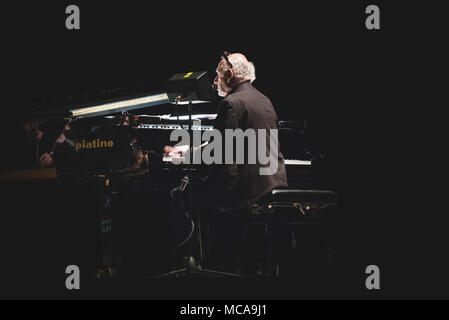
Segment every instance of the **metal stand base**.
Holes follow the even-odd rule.
[[[238,278],[243,276],[236,274],[230,273],[211,270],[203,269],[197,265],[193,257],[188,257],[186,263],[186,267],[182,269],[176,270],[152,277],[149,279],[175,279],[184,277],[188,276],[204,278],[220,277],[233,278]]]

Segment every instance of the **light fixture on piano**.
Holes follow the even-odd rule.
[[[186,104],[190,103],[194,104],[199,103],[205,103],[210,102],[216,99],[216,94],[212,88],[212,85],[208,76],[207,71],[202,71],[198,72],[192,72],[175,74],[168,80],[167,87],[167,91],[168,97],[171,103]],[[180,99],[176,100],[180,95]]]
[[[130,99],[113,102],[99,105],[86,107],[75,109],[70,110],[71,116],[76,118],[87,117],[93,117],[97,116],[104,115],[137,109],[158,105],[169,103],[169,99],[167,93],[162,93],[153,95]]]

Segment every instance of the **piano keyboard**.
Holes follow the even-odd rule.
[[[151,129],[168,130],[172,130],[181,129],[181,126],[178,124],[142,124],[140,125],[139,125],[138,129]],[[211,125],[203,125],[197,126],[193,125],[192,128],[194,130],[213,130],[213,126]],[[183,125],[182,129],[187,130],[189,129],[189,125]]]
[[[312,161],[308,160],[287,159],[286,159],[284,161],[286,166],[290,165],[305,166],[310,166],[312,165]],[[174,158],[170,157],[163,157],[163,162],[172,162]],[[180,158],[176,158],[180,161],[184,161],[184,157],[178,157]]]
[[[170,157],[164,157],[162,158],[163,162],[169,162],[169,163],[173,162],[173,160],[174,158],[169,156]],[[183,162],[185,159],[185,157],[178,157],[176,158],[175,159],[181,162]]]
[[[295,165],[310,166],[312,165],[312,161],[310,160],[306,160],[288,159],[284,159],[285,165]]]

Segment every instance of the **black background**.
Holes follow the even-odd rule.
[[[444,131],[435,110],[443,105],[433,100],[443,86],[435,81],[442,70],[437,58],[443,53],[439,48],[443,41],[439,19],[433,17],[439,10],[431,4],[412,5],[407,2],[364,1],[250,2],[244,4],[228,2],[201,3],[168,1],[163,3],[129,1],[121,3],[75,1],[81,10],[81,30],[65,30],[65,8],[70,2],[2,5],[2,115],[47,107],[60,108],[93,96],[100,96],[103,91],[124,87],[162,91],[168,78],[175,73],[202,70],[213,72],[222,51],[243,52],[256,66],[256,87],[272,99],[280,119],[320,118],[322,138],[331,159],[331,177],[340,195],[341,215],[338,220],[339,272],[339,284],[335,292],[318,292],[318,297],[355,298],[443,298],[448,296],[446,210],[440,204],[444,192],[434,183],[435,179],[444,181],[443,171],[432,170],[441,159],[439,152],[445,145],[437,141]],[[381,291],[369,292],[364,286],[366,265],[377,264],[381,271]],[[365,30],[365,6],[376,3],[381,8],[381,30]],[[28,297],[27,287],[23,284],[14,295]],[[46,288],[32,290],[38,297]],[[34,261],[28,261],[31,273]],[[45,214],[44,207],[35,210]],[[45,268],[46,262],[40,261],[41,268]],[[50,291],[42,296],[58,294]],[[36,285],[46,283],[41,278]],[[11,254],[1,259],[11,259]]]

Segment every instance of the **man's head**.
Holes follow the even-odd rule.
[[[235,53],[227,56],[228,60],[222,57],[217,67],[216,72],[216,76],[214,80],[214,84],[218,90],[218,95],[222,97],[226,96],[231,90],[235,86],[240,83],[244,81],[251,80],[253,72],[254,65],[249,62],[243,54],[239,53]]]
[[[40,125],[38,121],[32,120],[25,120],[22,125],[27,138],[30,141],[40,142],[42,140],[43,134],[39,127]]]

